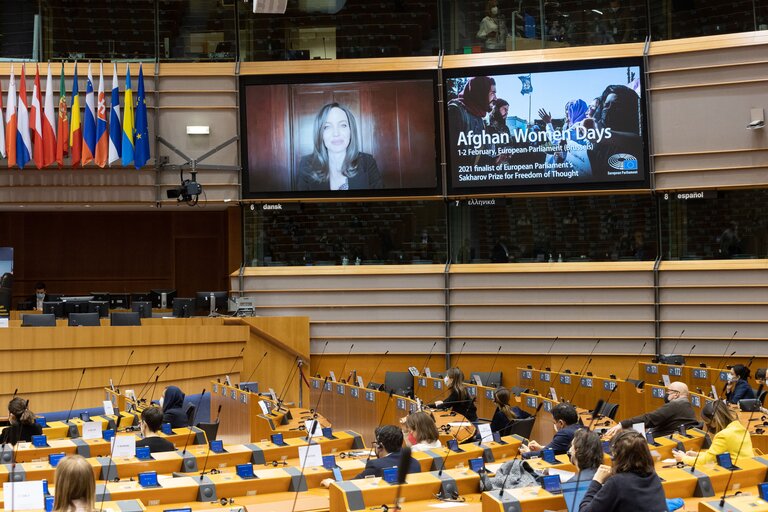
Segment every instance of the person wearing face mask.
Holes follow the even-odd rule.
[[[706,452],[698,453],[694,451],[683,452],[678,450],[673,450],[673,455],[677,461],[681,461],[691,466],[695,459],[697,464],[710,464],[716,462],[717,455],[729,452],[733,464],[737,466],[739,458],[749,458],[754,457],[754,453],[750,434],[749,436],[743,424],[738,420],[737,413],[730,408],[727,403],[721,400],[716,400],[707,404],[702,408],[701,416],[709,432],[714,434],[710,448]]]
[[[401,429],[393,425],[385,425],[376,429],[373,447],[376,455],[375,459],[371,459],[367,462],[364,470],[355,477],[355,479],[364,478],[371,475],[378,477],[383,476],[383,470],[389,468],[397,466],[400,462],[400,453],[403,443],[403,435]],[[417,473],[422,470],[416,460],[412,458],[409,464],[408,473]]]
[[[32,303],[34,310],[43,310],[43,304],[47,299],[47,295],[46,286],[44,282],[37,282],[35,285],[35,294],[27,300]]]
[[[150,453],[175,451],[175,445],[164,438],[160,437],[157,432],[161,427],[163,420],[163,411],[158,407],[151,406],[144,409],[141,414],[140,425],[141,433],[144,438],[136,442],[136,447],[150,447]]]
[[[474,398],[470,395],[464,383],[464,376],[462,371],[458,367],[454,367],[447,370],[444,380],[446,388],[450,389],[450,395],[443,401],[438,401],[428,406],[439,409],[450,409],[455,412],[462,415],[468,420],[472,422],[477,421],[477,412]]]
[[[508,435],[514,421],[523,418],[530,416],[519,408],[510,406],[509,402],[511,395],[509,390],[503,387],[496,390],[494,394],[494,402],[496,405],[496,410],[491,421],[491,428],[492,432],[497,432],[502,436]]]
[[[584,429],[579,429],[574,434],[571,446],[567,453],[571,462],[578,470],[581,476],[579,477],[580,481],[588,481],[592,479],[600,465],[603,463],[604,455],[600,438],[597,433]]]
[[[439,434],[434,420],[429,413],[421,411],[417,411],[404,418],[404,425],[407,432],[405,439],[406,444],[411,447],[412,452],[426,451],[437,448],[442,446],[439,438]]]
[[[506,50],[507,27],[503,15],[500,14],[498,6],[498,0],[490,0],[487,2],[486,15],[481,21],[479,29],[477,33],[478,38],[484,40],[486,50],[491,51],[501,51]]]
[[[520,448],[523,458],[539,457],[543,449],[550,449],[554,451],[555,455],[565,454],[571,445],[575,432],[582,427],[578,422],[578,414],[574,406],[568,403],[559,403],[550,411],[554,420],[554,427],[556,432],[551,442],[544,446],[534,440],[529,441],[528,446],[521,445]]]
[[[651,429],[655,437],[671,434],[676,432],[681,425],[693,425],[697,424],[695,411],[689,399],[689,391],[687,385],[682,382],[671,382],[665,391],[665,404],[653,411],[631,418],[622,421],[607,431],[608,437],[616,434],[622,429],[628,429],[638,423],[644,423],[646,429]]]
[[[177,386],[168,386],[165,391],[160,403],[162,408],[163,416],[163,422],[170,423],[172,428],[180,428],[188,426],[189,421],[183,407],[185,395]]]
[[[741,364],[737,364],[733,366],[728,374],[728,381],[726,387],[726,399],[728,403],[734,404],[738,404],[740,400],[747,399],[756,399],[755,394],[748,381],[751,372],[749,368]]]

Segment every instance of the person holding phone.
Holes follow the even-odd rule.
[[[578,422],[578,414],[574,406],[568,403],[560,403],[553,407],[551,411],[554,421],[554,427],[556,432],[551,442],[544,447],[534,440],[529,441],[528,446],[521,445],[520,448],[523,458],[540,457],[543,449],[549,449],[553,450],[555,455],[565,454],[571,445],[575,432],[582,427]]]
[[[747,432],[743,424],[738,420],[737,413],[731,409],[725,401],[717,400],[707,403],[702,409],[701,416],[708,431],[714,434],[710,448],[706,451],[701,453],[694,451],[685,452],[674,449],[672,453],[676,460],[692,465],[695,460],[697,464],[715,463],[718,454],[730,453],[732,462],[735,466],[740,458],[752,458],[754,454],[751,437]]]

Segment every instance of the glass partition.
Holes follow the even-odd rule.
[[[235,10],[235,4],[242,4],[242,1],[228,0],[207,1],[191,0],[158,0],[158,11],[159,60],[182,61],[234,61],[237,57]]]
[[[447,241],[445,203],[441,201],[424,201],[399,202],[284,203],[277,205],[253,205],[253,209],[244,208],[244,232],[245,266],[268,266],[445,263],[447,253]]]

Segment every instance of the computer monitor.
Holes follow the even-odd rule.
[[[90,293],[93,297],[94,302],[95,301],[104,302],[104,301],[109,302],[110,300],[110,294],[106,292],[90,292]]]
[[[152,289],[150,293],[151,300],[154,308],[165,309],[171,309],[172,307],[173,301],[176,297],[176,290],[170,289]]]
[[[46,300],[51,302],[56,301],[61,301],[64,296],[63,294],[56,294],[46,293]]]
[[[100,326],[100,320],[99,313],[95,312],[91,313],[86,312],[84,313],[73,313],[69,314],[68,319],[68,326]]]
[[[22,327],[56,327],[56,318],[54,314],[47,314],[26,314],[22,315]]]
[[[173,316],[181,318],[187,318],[192,317],[195,311],[195,307],[196,299],[192,298],[176,298],[173,302]]]
[[[109,293],[109,297],[110,305],[111,309],[129,309],[130,305],[130,294],[126,293]]]
[[[109,317],[109,301],[97,301],[95,300],[88,303],[88,313],[98,313],[100,317]]]
[[[44,301],[43,304],[43,308],[42,310],[43,314],[51,314],[58,318],[64,318],[64,303],[59,301]]]
[[[68,316],[73,313],[87,313],[89,309],[89,303],[93,298],[89,296],[84,296],[82,297],[66,297],[62,298],[62,302],[64,305],[64,315]]]
[[[130,293],[131,305],[135,302],[151,302],[151,292],[141,292],[137,293]]]
[[[413,375],[409,372],[395,372],[387,371],[385,374],[385,379],[384,386],[386,390],[391,390],[396,394],[402,396],[413,396]]]
[[[196,302],[198,311],[203,314],[207,314],[211,312],[211,298],[213,295],[214,301],[214,307],[213,312],[220,313],[226,313],[228,310],[228,292],[224,291],[212,291],[210,292],[196,292]]]
[[[141,326],[141,319],[139,313],[133,312],[114,312],[110,314],[110,326]]]
[[[131,306],[131,310],[139,314],[141,318],[152,318],[152,303],[148,301],[132,301]]]

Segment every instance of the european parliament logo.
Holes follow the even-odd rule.
[[[637,158],[629,154],[620,153],[612,155],[608,159],[608,164],[613,168],[618,170],[627,171],[638,171],[638,162]]]

